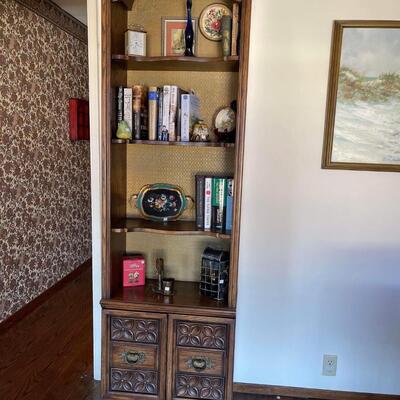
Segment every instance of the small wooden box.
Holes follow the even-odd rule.
[[[145,259],[141,256],[133,256],[131,257],[124,257],[123,262],[123,286],[126,287],[145,286]]]
[[[143,31],[127,30],[125,33],[125,54],[129,56],[146,56],[147,52],[147,33]]]

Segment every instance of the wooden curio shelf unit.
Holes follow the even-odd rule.
[[[241,202],[251,11],[251,0],[222,0],[218,1],[232,9],[236,2],[240,11],[239,56],[222,57],[221,43],[208,40],[197,30],[196,57],[162,57],[162,18],[179,15],[185,20],[186,0],[175,0],[152,2],[145,0],[102,0],[102,138],[103,208],[102,235],[103,239],[102,288],[103,323],[102,342],[102,395],[104,399],[189,399],[212,398],[216,400],[228,400],[232,398],[233,362],[237,292]],[[217,110],[238,101],[235,143],[207,142],[187,142],[143,140],[121,140],[116,138],[116,92],[118,87],[131,87],[136,84],[151,86],[176,85],[186,90],[193,89],[200,99],[203,120],[212,128]],[[207,231],[197,228],[194,209],[187,209],[179,220],[162,223],[144,219],[129,200],[146,184],[168,183],[182,187],[185,194],[195,199],[195,175],[226,176],[234,177],[233,229],[230,233]],[[220,301],[201,295],[199,289],[201,256],[206,247],[227,250],[230,255],[228,296]],[[123,288],[122,260],[125,256],[141,253],[146,259],[146,286]],[[142,24],[147,32],[147,57],[125,55],[125,33],[129,25]],[[153,291],[156,286],[155,261],[159,257],[164,257],[166,276],[176,278],[173,296],[164,296]],[[204,8],[210,4],[210,0],[197,0],[193,2],[192,16],[198,18]]]

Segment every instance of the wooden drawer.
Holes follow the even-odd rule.
[[[176,348],[177,360],[177,372],[182,373],[194,373],[204,375],[225,376],[225,353],[222,351],[216,351],[200,349],[182,348]]]
[[[123,399],[142,400],[165,400],[165,380],[167,323],[167,314],[140,313],[123,311],[103,310],[103,322],[107,340],[103,344],[103,359],[102,390],[103,398],[119,400]]]
[[[230,400],[232,396],[232,388],[234,320],[227,319],[176,315],[168,315],[168,332],[169,337],[168,358],[167,399],[191,399]]]
[[[224,379],[219,377],[210,377],[194,375],[177,374],[176,376],[174,389],[176,398],[193,399],[218,400],[231,399],[231,397],[226,397],[225,388],[226,387]]]
[[[110,327],[110,339],[114,341],[120,341],[155,344],[159,343],[160,329],[158,319],[131,318],[127,318],[116,316],[111,318]]]
[[[227,348],[227,326],[224,324],[219,324],[183,321],[176,321],[176,346],[194,347],[198,347],[223,350]]]
[[[156,395],[159,393],[158,380],[158,374],[154,371],[127,370],[123,369],[111,368],[110,375],[110,391],[123,392],[135,394],[152,395]]]
[[[158,346],[152,345],[143,345],[139,344],[135,345],[118,342],[112,342],[110,345],[110,353],[111,351],[110,362],[112,367],[120,368],[139,369],[146,369],[157,370],[159,369],[158,360]]]

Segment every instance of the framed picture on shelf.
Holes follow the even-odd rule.
[[[335,21],[333,33],[328,95],[325,128],[322,168],[379,171],[400,171],[400,138],[399,134],[400,114],[400,60],[398,56],[400,49],[400,21]]]
[[[185,53],[185,32],[187,21],[185,18],[173,17],[162,17],[162,50],[163,56],[183,56]],[[195,53],[197,56],[198,34],[198,18],[193,18],[192,20],[194,32],[194,45]]]

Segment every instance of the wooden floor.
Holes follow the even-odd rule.
[[[5,331],[0,331],[0,399],[5,400],[96,400],[100,399],[99,388],[92,378],[92,305],[91,272],[90,268],[85,268],[83,273],[67,284],[48,299],[31,313]]]
[[[57,290],[53,291],[48,299],[21,320],[12,324],[5,329],[0,327],[0,400],[101,400],[99,384],[94,381],[92,375],[92,286],[91,271],[90,266],[82,269],[83,272]],[[238,400],[276,399],[278,397],[241,395],[236,394],[233,399]],[[292,398],[281,397],[282,400],[291,400]]]

